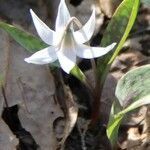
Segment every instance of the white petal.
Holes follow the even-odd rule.
[[[46,43],[50,45],[55,45],[54,36],[55,32],[48,27],[43,21],[39,19],[35,13],[34,13],[32,9],[30,9],[30,11],[34,24],[39,35],[42,40]]]
[[[58,14],[57,15],[55,28],[56,32],[63,29],[69,20],[70,18],[70,14],[67,7],[65,3],[65,0],[61,0],[58,8]]]
[[[96,58],[104,55],[113,49],[116,44],[117,43],[114,43],[106,47],[92,47],[85,45],[81,44],[83,45],[77,45],[76,48],[76,53],[78,57],[89,59],[94,58]]]
[[[84,43],[90,40],[90,39],[94,32],[95,26],[95,9],[94,9],[90,18],[87,22],[80,30],[76,31],[72,34],[74,34],[74,37],[77,43],[80,44]]]
[[[24,60],[29,63],[38,64],[47,64],[55,61],[56,59],[57,61],[57,57],[54,47],[48,47],[35,53],[31,56],[29,58],[25,58]]]
[[[76,61],[76,57],[75,53],[73,49],[68,49],[68,47],[63,49],[62,49],[57,52],[57,54],[61,67],[65,72],[69,74],[71,70],[72,70],[75,65]]]
[[[69,74],[71,70],[75,65],[76,61],[76,55],[74,47],[75,49],[75,42],[71,31],[69,30],[67,30],[61,43],[59,46],[56,51],[58,58],[59,61],[62,68],[65,72]]]

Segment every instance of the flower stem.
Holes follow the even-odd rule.
[[[68,24],[69,26],[72,21],[79,27],[79,29],[82,28],[82,24],[81,23],[76,17],[72,17],[69,22]],[[96,83],[96,64],[94,58],[93,59],[92,57],[91,62],[92,67],[95,80]],[[90,45],[90,44],[86,35],[84,31],[85,30],[81,30],[82,33],[85,39],[87,39],[88,43],[87,41],[87,45],[91,46]],[[91,48],[91,52],[92,52],[92,48],[90,47],[88,48]],[[94,56],[93,55],[93,57],[94,57]]]
[[[93,87],[91,85],[88,81],[89,80],[85,80],[84,84],[89,88],[93,96],[92,112],[91,117],[91,124],[89,125],[94,126],[96,124],[99,118],[99,112],[101,104],[100,98],[102,93],[102,91],[103,83],[100,83],[104,80],[100,80],[98,76],[97,75],[96,64],[94,59],[91,59],[91,63],[93,71],[95,82],[95,86],[94,90]],[[80,28],[82,28],[82,25],[78,19],[74,17],[72,17],[68,23],[66,27],[66,29],[67,29],[69,25],[73,22]],[[87,38],[87,37],[84,31],[82,30],[80,31],[82,31],[85,38]],[[89,45],[90,45],[89,41],[88,44]]]
[[[109,67],[108,67],[103,70],[103,74],[97,71],[96,76],[96,83],[93,96],[93,100],[92,111],[91,118],[91,122],[92,123],[89,125],[93,127],[98,121],[100,117],[101,100],[101,98],[102,92],[106,77],[108,73]]]

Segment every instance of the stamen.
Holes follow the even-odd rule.
[[[67,26],[66,27],[67,30],[67,27],[73,22],[77,25],[79,29],[82,28],[82,24],[81,23],[76,17],[72,17],[68,23],[67,25],[69,25]],[[94,59],[94,55],[93,53],[93,58],[89,60],[91,60],[91,64],[93,69],[93,71],[95,78],[95,83],[96,81],[96,77],[97,79],[96,72],[96,64]],[[90,49],[91,49],[91,53],[92,53],[92,48],[90,46],[90,44],[87,37],[85,32],[82,30],[81,30],[84,37],[88,42],[86,43],[88,44]]]

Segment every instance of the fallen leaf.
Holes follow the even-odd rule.
[[[16,147],[18,144],[19,143],[17,138],[13,134],[10,130],[9,128],[1,118],[0,120],[0,149],[3,150],[16,150]]]

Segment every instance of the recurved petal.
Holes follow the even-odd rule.
[[[74,37],[77,43],[80,44],[84,43],[90,40],[90,39],[94,32],[95,26],[95,10],[94,8],[92,14],[90,18],[87,22],[80,30],[73,32]]]
[[[56,59],[57,61],[57,57],[54,47],[50,46],[52,47],[48,47],[39,51],[35,53],[31,56],[29,58],[25,58],[24,60],[29,63],[37,64],[41,65],[39,64],[43,65],[41,64],[46,64],[54,62]]]
[[[55,45],[54,40],[55,32],[48,27],[43,21],[39,19],[37,15],[34,13],[32,9],[30,9],[30,11],[34,24],[36,29],[38,33],[38,34],[43,41],[49,45]]]
[[[56,21],[55,27],[56,33],[58,31],[59,33],[59,29],[60,30],[65,27],[65,26],[69,20],[70,18],[70,14],[67,7],[65,3],[65,0],[61,0],[59,5],[58,10]]]
[[[71,48],[72,49],[68,48],[62,48],[64,49],[59,49],[61,50],[57,51],[57,55],[62,69],[67,73],[69,74],[72,69],[75,65],[76,61],[76,55],[73,49]]]
[[[89,59],[94,58],[96,58],[104,55],[113,49],[116,44],[117,43],[112,43],[112,44],[106,47],[92,47],[85,45],[81,44],[83,45],[77,45],[76,48],[76,53],[78,57]]]

